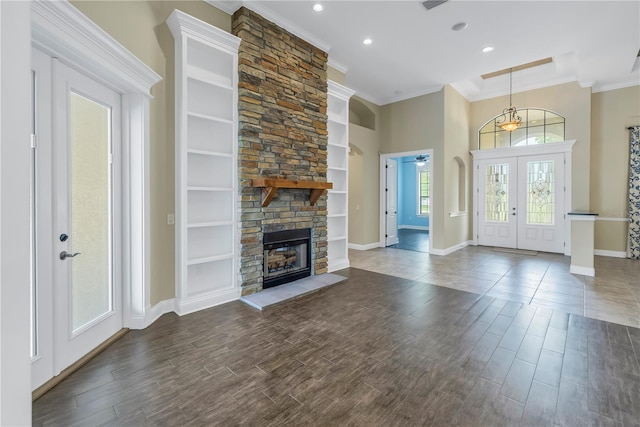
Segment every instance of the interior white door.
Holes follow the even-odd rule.
[[[478,193],[479,208],[478,213],[478,244],[482,245],[509,248],[517,248],[517,208],[518,204],[517,181],[518,175],[517,171],[518,163],[516,158],[497,159],[483,160],[478,163],[478,176],[479,180]]]
[[[53,76],[54,124],[53,194],[54,206],[53,210],[54,304],[54,375],[69,366],[120,330],[123,325],[120,262],[120,215],[115,213],[121,212],[119,193],[120,179],[119,157],[120,137],[120,95],[82,74],[52,59]]]
[[[518,240],[517,247],[521,249],[535,250],[547,252],[564,252],[564,193],[565,189],[564,178],[564,154],[549,154],[537,156],[523,156],[518,158],[518,192],[519,196],[518,207]]]
[[[386,159],[385,176],[385,193],[386,197],[385,212],[385,222],[386,226],[385,235],[385,245],[388,246],[393,245],[398,243],[398,229],[397,206],[397,198],[398,200],[397,190],[398,172],[397,161],[393,159]]]
[[[32,92],[31,231],[31,320],[32,389],[36,389],[122,328],[121,289],[118,236],[120,232],[119,211],[119,180],[120,96],[89,78],[66,67],[35,48],[32,52]],[[75,256],[63,256],[75,252],[83,252]]]

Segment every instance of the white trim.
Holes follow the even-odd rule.
[[[380,198],[379,199],[379,229],[380,247],[385,247],[385,238],[384,240],[386,226],[385,211],[385,203],[386,199],[385,194],[386,174],[385,172],[386,160],[409,156],[413,156],[422,154],[428,156],[430,160],[430,165],[435,165],[434,150],[430,148],[428,149],[401,152],[380,154],[379,177],[380,180],[379,185]],[[434,171],[434,167],[430,167],[430,208],[430,225],[433,217],[433,207],[434,193],[437,191],[433,184]],[[433,253],[433,245],[434,235],[430,230],[431,235],[429,241],[429,253]]]
[[[474,245],[474,242],[472,240],[468,240],[445,249],[430,249],[430,254],[434,255],[445,256],[471,245]]]
[[[601,256],[617,258],[627,258],[627,252],[625,251],[615,251],[605,250],[595,249],[594,251],[594,255]]]
[[[328,94],[339,98],[343,100],[348,102],[351,97],[355,94],[355,91],[343,85],[337,83],[331,80],[327,80],[328,90]]]
[[[227,51],[231,48],[230,52],[236,54],[241,42],[241,39],[231,34],[221,30],[203,21],[185,13],[176,8],[167,19],[166,22],[175,38],[188,36],[203,39],[207,42],[213,43],[219,48]]]
[[[418,230],[429,231],[429,226],[423,226],[405,225],[400,225],[399,224],[398,229],[409,229]],[[425,217],[429,217],[427,216],[422,216]]]
[[[560,153],[568,153],[572,151],[574,144],[578,141],[574,139],[558,142],[543,144],[523,146],[507,147],[488,149],[481,149],[471,150],[470,152],[474,160],[480,160],[497,158],[512,157],[535,155],[553,154]]]
[[[150,88],[161,80],[160,76],[136,57],[112,37],[67,1],[49,1],[37,0],[32,2],[32,41],[33,45],[51,56],[57,57],[62,61],[87,74],[100,79],[101,83],[117,87],[121,93],[127,92],[142,93],[150,97]]]
[[[330,267],[328,267],[327,272],[332,272],[351,267],[350,266],[350,263],[348,259],[348,255],[347,253],[347,258],[336,261],[330,262]]]
[[[631,87],[640,85],[638,81],[637,77],[623,82],[610,83],[600,84],[596,83],[592,88],[592,94],[607,91],[609,91]]]
[[[377,242],[368,244],[365,245],[349,243],[348,246],[349,249],[364,251],[373,249],[377,248],[381,246],[381,242]]]
[[[628,222],[631,220],[628,218],[608,217],[603,217],[597,216],[596,221],[618,222]]]
[[[596,220],[596,216],[587,214],[585,215],[567,214],[567,219],[571,221],[580,221],[595,222]]]
[[[228,1],[220,0],[203,0],[207,3],[217,8],[230,15],[233,15],[233,13],[242,7],[242,2],[235,0],[226,0]]]
[[[174,312],[175,302],[175,298],[164,300],[159,302],[155,305],[147,310],[146,317],[144,320],[144,328],[148,327],[165,314]]]
[[[415,165],[416,192],[415,196],[416,206],[416,217],[429,217],[431,210],[430,202],[432,201],[430,196],[428,202],[429,212],[425,214],[420,213],[421,207],[421,185],[420,176],[422,172],[426,170],[429,174],[429,180],[431,177],[431,171],[430,173],[431,166],[431,162],[429,157],[426,162],[421,166]],[[430,195],[432,186],[430,180],[429,182],[428,189]]]
[[[344,74],[346,74],[348,70],[348,67],[341,63],[330,57],[328,59],[327,65]]]
[[[384,106],[393,103],[399,102],[417,97],[439,92],[443,89],[444,85],[439,84],[428,86],[419,90],[403,93],[396,96],[388,97],[384,99],[377,99],[377,97],[375,101],[370,101],[380,106]]]
[[[161,80],[160,76],[67,1],[37,1],[31,3],[32,45],[51,55],[58,57],[60,61],[89,76],[122,95],[122,138],[123,236],[123,326],[132,328],[140,324],[149,306],[150,280],[150,189],[149,166],[149,105],[151,87]]]
[[[595,269],[592,267],[586,267],[571,265],[570,268],[570,273],[580,275],[594,277],[595,275]]]
[[[195,312],[239,299],[239,289],[236,287],[233,288],[206,293],[198,296],[182,298],[181,300],[176,299],[174,305],[174,311],[181,316]]]
[[[462,216],[466,216],[468,215],[468,211],[457,211],[455,212],[450,212],[449,215],[450,218],[458,217]]]

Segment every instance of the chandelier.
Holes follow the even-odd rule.
[[[512,67],[509,71],[510,86],[509,95],[509,103],[510,107],[503,110],[503,115],[496,119],[496,125],[502,129],[509,132],[513,131],[519,127],[522,122],[522,118],[518,114],[517,108],[513,106],[512,101]]]

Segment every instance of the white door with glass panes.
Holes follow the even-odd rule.
[[[564,252],[564,175],[564,154],[542,154],[496,159],[486,159],[478,162],[478,243],[482,245],[560,253]]]
[[[121,98],[119,94],[81,73],[38,51],[34,51],[33,95],[35,146],[33,159],[32,214],[33,247],[32,252],[32,283],[33,309],[32,342],[33,388],[37,387],[71,365],[123,328],[120,258],[120,168]]]

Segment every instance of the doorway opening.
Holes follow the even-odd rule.
[[[433,207],[432,202],[433,174],[432,166],[433,158],[433,150],[424,150],[385,154],[381,155],[380,235],[381,246],[427,253],[432,252],[432,233],[431,220]]]

